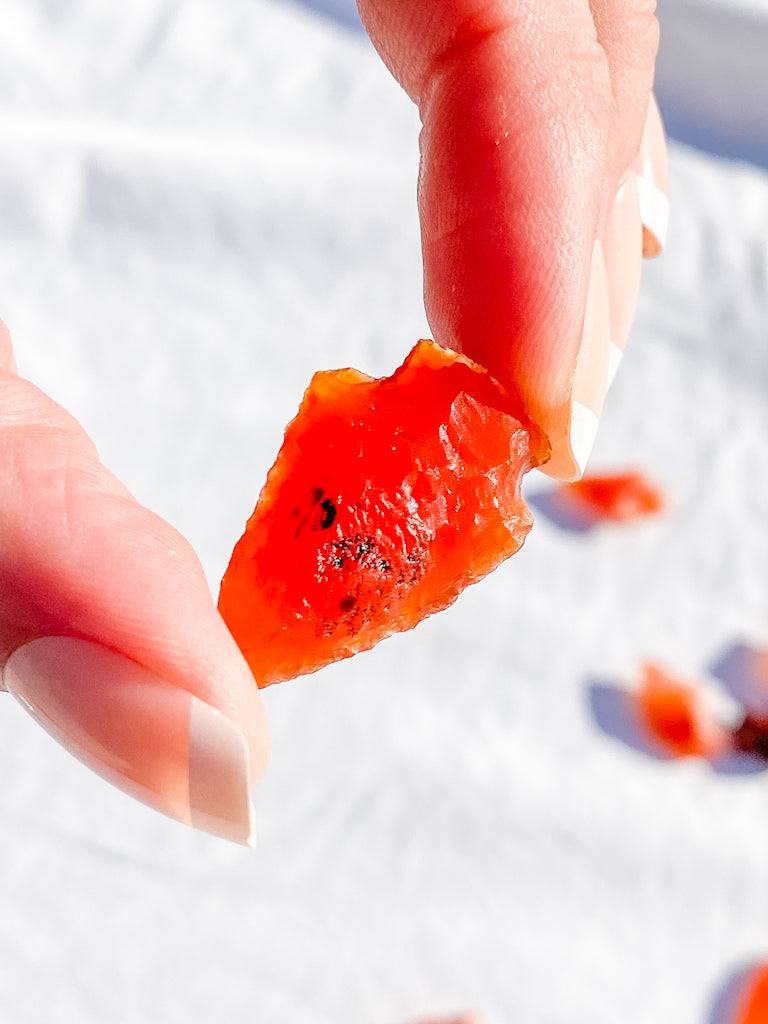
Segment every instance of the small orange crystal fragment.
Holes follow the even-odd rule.
[[[261,686],[309,672],[370,647],[394,631],[405,630],[451,603],[465,586],[481,578],[520,547],[532,521],[520,494],[521,475],[548,457],[548,445],[541,432],[526,418],[519,400],[502,389],[487,372],[462,356],[423,340],[390,378],[374,379],[351,369],[315,373],[295,419],[287,427],[284,442],[222,581],[218,608]]]
[[[619,521],[657,514],[664,509],[664,498],[662,492],[639,471],[604,475],[587,475],[578,480],[561,486],[560,495],[578,510],[591,518]]]
[[[712,759],[722,753],[728,748],[728,733],[708,712],[700,695],[695,687],[678,681],[656,666],[647,664],[643,670],[642,684],[635,697],[636,706],[641,725],[653,740],[671,757],[698,756]]]

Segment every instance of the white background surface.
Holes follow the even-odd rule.
[[[768,180],[763,172],[672,146],[673,208],[667,254],[646,269],[630,349],[606,406],[594,467],[640,466],[665,486],[671,507],[663,519],[630,528],[568,534],[541,514],[522,552],[442,615],[348,663],[267,691],[276,754],[256,798],[261,840],[251,853],[169,823],[114,791],[59,750],[8,697],[0,702],[0,1003],[9,1022],[399,1024],[422,1015],[476,1007],[490,1024],[720,1024],[716,997],[735,971],[768,953],[768,779],[763,772],[718,773],[698,762],[665,764],[599,727],[589,701],[597,686],[627,687],[646,656],[717,689],[711,666],[736,642],[768,646],[768,402]],[[73,411],[93,434],[105,461],[143,501],[172,521],[197,546],[214,590],[312,370],[350,364],[372,373],[391,372],[425,327],[414,199],[417,118],[362,37],[303,9],[265,0],[138,0],[131,4],[2,0],[0,48],[0,307],[14,334],[20,370]],[[758,115],[738,92],[728,110],[754,128]],[[548,486],[542,477],[527,484],[533,496]]]

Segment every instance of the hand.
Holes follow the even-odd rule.
[[[186,541],[170,526],[141,506],[100,462],[94,446],[76,420],[17,374],[9,334],[0,322],[0,667],[3,683],[64,746],[111,782],[174,818],[234,840],[248,842],[253,832],[249,791],[263,773],[269,754],[269,733],[262,702],[247,665],[217,613],[198,560]]]
[[[463,349],[522,394],[532,415],[549,431],[555,450],[553,470],[563,476],[577,473],[586,449],[579,408],[596,419],[601,407],[610,350],[623,347],[636,298],[643,218],[649,244],[662,240],[666,182],[662,125],[649,101],[657,27],[649,7],[628,1],[587,5],[586,0],[425,3],[420,0],[360,0],[361,13],[383,57],[420,107],[424,124],[419,198],[424,252],[426,305],[437,341]],[[75,755],[117,785],[167,814],[245,843],[253,831],[248,793],[263,773],[269,753],[269,734],[261,699],[245,663],[218,615],[196,557],[179,534],[139,504],[102,465],[91,442],[70,415],[16,374],[10,337],[3,326],[0,335],[0,665],[2,683]]]
[[[651,91],[658,35],[652,0],[443,0],[357,0],[363,22],[388,67],[419,107],[422,121],[419,197],[427,314],[436,342],[462,351],[490,370],[503,384],[517,388],[531,416],[547,431],[554,451],[548,471],[564,479],[580,476],[591,450],[607,385],[626,341],[638,294],[641,254],[658,252],[665,235],[667,178],[664,134]]]

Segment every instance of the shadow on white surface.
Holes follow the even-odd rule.
[[[551,523],[567,533],[588,535],[598,527],[599,521],[590,517],[586,514],[582,513],[566,500],[565,501],[557,488],[550,488],[525,495],[527,502],[537,511],[548,519]]]
[[[659,748],[655,747],[643,733],[633,709],[631,697],[628,691],[604,679],[587,680],[586,690],[588,707],[595,723],[603,733],[638,752],[661,762],[671,762],[671,758],[666,756]]]
[[[768,681],[760,673],[760,661],[761,653],[747,643],[737,642],[725,649],[713,662],[709,670],[710,674],[719,681],[730,695],[753,714],[768,714]],[[768,661],[765,654],[761,656]]]
[[[329,18],[341,25],[362,32],[363,29],[354,0],[297,0],[317,13]]]
[[[758,965],[758,962],[753,962],[731,974],[718,990],[705,1024],[737,1024],[735,1017],[739,1002],[743,995],[751,974]]]

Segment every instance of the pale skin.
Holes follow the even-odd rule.
[[[617,191],[629,172],[663,159],[653,149],[638,158],[649,106],[658,31],[652,3],[642,0],[492,0],[359,0],[361,15],[375,45],[395,77],[419,106],[423,122],[419,204],[424,254],[426,307],[436,341],[462,349],[520,390],[531,412],[568,443],[568,416],[587,309],[609,306],[614,323],[630,319],[636,291],[634,250],[625,258],[613,242]],[[243,774],[243,793],[262,776],[269,754],[269,732],[258,689],[218,613],[194,550],[174,528],[138,503],[100,461],[89,437],[72,417],[16,372],[11,336],[3,326],[0,342],[0,667],[10,666],[2,679],[74,753],[95,768],[111,740],[109,690],[119,694],[116,705],[130,722],[135,692],[125,684],[126,664],[142,666],[159,694],[192,695],[234,727],[215,741],[232,791],[221,808],[210,793],[194,806],[205,759],[198,758],[194,785],[188,708],[184,703],[164,749],[153,748],[153,730],[129,730],[115,741],[134,769],[126,789],[180,819],[245,842],[253,827],[232,777]],[[31,659],[11,656],[33,640],[63,636],[94,642],[61,647],[76,698],[49,675],[57,671],[33,644]],[[619,235],[641,237],[634,190]],[[600,288],[592,287],[597,239],[604,257]],[[243,749],[228,761],[218,747],[234,738]],[[158,699],[146,713],[162,717],[170,703]],[[83,702],[89,704],[91,720],[79,723]],[[121,768],[103,772],[121,786]],[[592,379],[584,385],[584,402],[596,386]],[[99,660],[102,649],[124,656]],[[405,354],[392,352],[394,367]],[[664,191],[663,170],[655,182]]]

